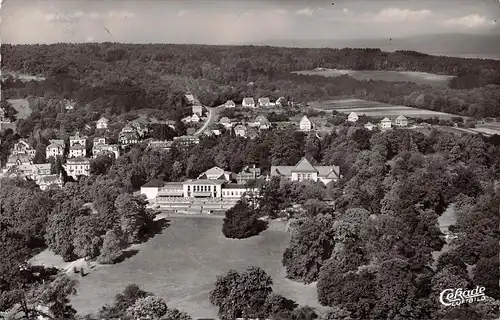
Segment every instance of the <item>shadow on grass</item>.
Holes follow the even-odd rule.
[[[130,250],[125,250],[123,251],[121,256],[115,261],[115,265],[116,263],[120,263],[126,260],[127,259],[132,257],[136,255],[139,251],[140,250],[132,249],[128,249]]]
[[[147,229],[143,234],[140,239],[140,243],[142,243],[146,242],[150,239],[157,235],[162,233],[163,230],[171,226],[171,221],[164,218],[153,221],[150,225],[149,225]]]

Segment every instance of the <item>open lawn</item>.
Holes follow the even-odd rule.
[[[344,75],[348,75],[358,80],[371,80],[378,81],[376,80],[395,82],[411,82],[421,84],[436,86],[446,86],[453,77],[454,76],[440,75],[422,72],[396,71],[366,70],[349,70],[327,69],[320,69],[322,70],[316,70],[296,71],[293,73],[308,75],[318,75],[328,77],[336,77]]]
[[[364,115],[377,118],[380,117],[384,117],[395,118],[400,115],[403,115],[410,118],[423,118],[421,119],[437,117],[441,119],[449,119],[453,117],[457,117],[456,115],[404,106],[398,106],[380,102],[355,99],[346,99],[342,100],[332,100],[321,102],[310,102],[308,107],[318,110],[327,112],[335,110],[339,112],[346,113],[356,112],[359,115]]]
[[[144,289],[164,298],[168,306],[178,308],[188,313],[195,318],[216,318],[217,310],[209,303],[209,291],[212,289],[218,275],[223,275],[231,269],[242,271],[252,265],[261,267],[274,279],[274,291],[297,301],[302,305],[318,306],[315,284],[305,285],[293,282],[285,278],[285,271],[281,263],[283,252],[288,243],[289,235],[284,231],[286,222],[272,222],[269,229],[258,236],[243,240],[226,239],[221,232],[222,219],[198,217],[170,217],[169,220],[171,225],[146,243],[138,246],[139,253],[116,265],[100,266],[83,278],[77,276],[80,283],[77,296],[70,301],[80,314],[93,313],[106,303],[111,302],[115,295],[123,290],[127,284],[135,283]]]

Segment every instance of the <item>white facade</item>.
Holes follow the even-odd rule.
[[[242,137],[246,137],[247,132],[247,128],[245,126],[241,125],[237,125],[234,130],[235,131],[235,135],[238,136]]]
[[[306,117],[308,116],[303,116],[303,118],[301,119],[299,124],[300,130],[301,131],[307,132],[312,130],[313,129],[313,125],[311,121]]]
[[[23,140],[19,140],[18,142],[14,144],[12,149],[11,151],[11,155],[19,155],[23,154],[28,155],[34,157],[36,152],[36,150],[31,148],[31,147],[27,142]]]
[[[198,114],[194,113],[196,114],[193,114],[191,118],[191,122],[193,122],[198,123],[200,120],[200,116],[199,118]]]
[[[194,115],[199,114],[197,115],[202,115],[203,113],[203,106],[201,105],[196,104],[192,106],[192,114]]]
[[[229,100],[225,103],[225,107],[228,108],[235,108],[236,106],[237,105],[233,102],[235,101]]]
[[[248,108],[255,108],[256,106],[254,98],[244,98],[242,102],[242,106]]]
[[[392,126],[392,121],[386,117],[387,118],[382,119],[380,123],[381,128],[384,129],[390,129]]]
[[[395,120],[395,126],[401,127],[405,127],[408,126],[408,119],[402,115],[399,115]]]
[[[374,127],[375,126],[371,123],[369,122],[364,125],[364,126],[367,130],[372,131]]]
[[[359,119],[358,115],[354,112],[351,112],[348,117],[348,121],[351,122],[357,122]]]
[[[70,146],[69,154],[69,158],[73,158],[84,157],[86,156],[86,149],[84,145],[82,145],[76,144],[71,147]]]
[[[270,105],[270,99],[268,98],[259,98],[258,101],[259,106],[264,107],[269,107]]]
[[[58,156],[62,157],[64,153],[64,140],[49,140],[50,144],[46,147],[46,159],[51,158],[49,157],[54,157],[54,158]]]
[[[90,163],[89,159],[85,158],[76,158],[74,159],[68,159],[67,162],[63,167],[66,171],[69,176],[71,176],[76,179],[77,177],[81,175],[88,176],[90,173]]]
[[[101,118],[97,121],[96,126],[97,129],[107,129],[109,120],[103,117],[104,118]]]

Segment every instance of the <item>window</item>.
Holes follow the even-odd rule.
[[[306,180],[311,180],[311,174],[307,174],[306,176]]]

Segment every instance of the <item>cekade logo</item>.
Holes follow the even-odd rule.
[[[462,288],[454,289],[446,289],[441,292],[439,299],[442,305],[449,306],[458,306],[464,303],[470,303],[474,302],[483,301],[486,299],[484,292],[486,287],[481,287],[477,286],[474,290],[463,290]]]

